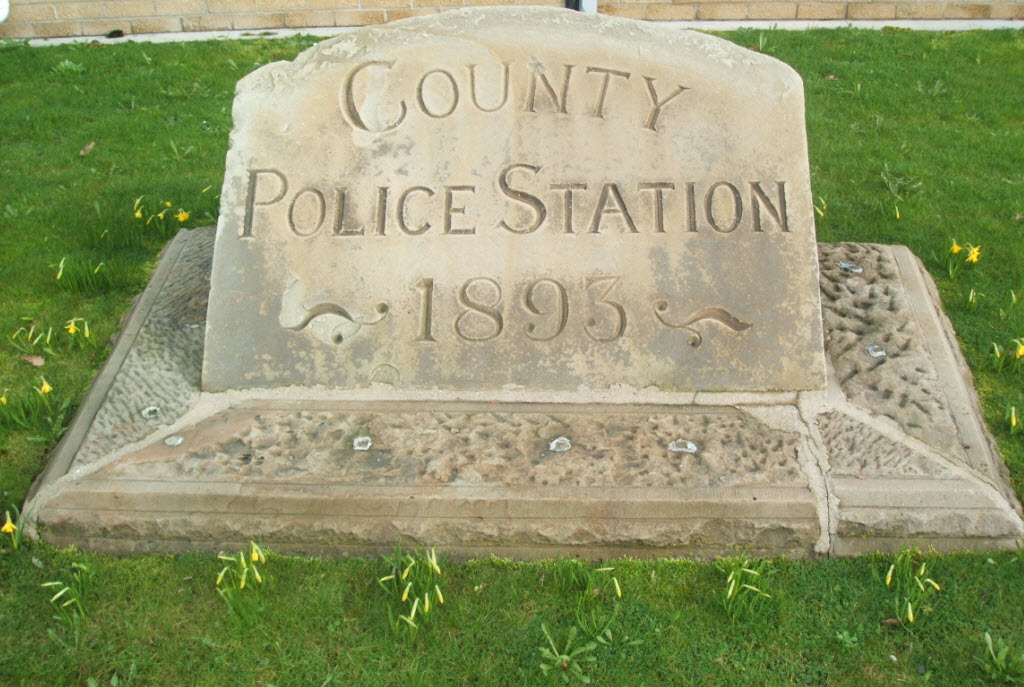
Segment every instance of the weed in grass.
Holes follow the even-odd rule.
[[[979,261],[981,253],[981,247],[969,243],[964,246],[960,245],[954,237],[945,258],[945,269],[948,275],[952,279],[956,279],[965,265],[970,264],[975,264]],[[965,247],[967,248],[967,255],[961,255]]]
[[[916,562],[921,556],[920,552],[912,548],[906,548],[897,553],[886,573],[884,581],[886,587],[894,595],[892,600],[895,618],[882,621],[888,624],[897,624],[908,629],[932,612],[930,601],[941,589],[940,585],[928,576],[928,568],[927,561]]]
[[[1012,351],[1013,359],[1012,364],[1015,371],[1019,372],[1024,371],[1024,338],[1018,338],[1012,340]]]
[[[65,641],[52,629],[48,630],[48,636],[56,643],[68,648],[80,646],[82,623],[87,616],[85,604],[93,584],[93,572],[82,563],[72,562],[71,567],[70,582],[59,580],[43,583],[43,587],[57,590],[49,601],[57,612],[53,617],[65,630],[72,642]]]
[[[193,214],[193,221],[197,222],[197,226],[201,224],[206,225],[216,224],[219,212],[220,194],[214,191],[212,185],[208,185],[200,191],[196,204],[196,210]]]
[[[25,211],[19,211],[19,209],[9,204],[5,204],[2,211],[4,219],[16,219],[20,217],[26,218],[35,211],[35,207],[29,206]]]
[[[116,672],[111,676],[108,684],[112,687],[128,687],[134,679],[136,672],[136,663],[132,662],[129,668],[128,676],[123,681]],[[89,677],[86,682],[87,687],[99,687],[102,683],[97,679],[93,677]]]
[[[40,386],[15,394],[6,388],[0,398],[0,426],[20,429],[30,433],[29,440],[54,443],[63,433],[72,398],[68,397],[61,400],[54,395],[53,388],[44,377],[40,377]]]
[[[9,535],[13,549],[16,550],[20,547],[22,539],[21,516],[20,510],[16,506],[12,505],[12,509],[15,513],[15,517],[12,521],[10,511],[5,511],[5,524],[0,528],[0,532]]]
[[[814,209],[820,218],[824,218],[828,207],[827,203],[823,197],[819,196],[818,198],[818,202],[814,204]]]
[[[541,627],[549,646],[538,647],[542,657],[540,668],[545,676],[552,674],[558,675],[562,682],[568,684],[573,676],[585,684],[590,684],[591,679],[584,671],[581,663],[596,662],[596,658],[592,653],[597,646],[597,642],[590,642],[579,647],[573,648],[579,629],[573,625],[570,629],[563,649],[559,649],[546,626],[542,622]]]
[[[975,659],[981,666],[990,680],[996,684],[1024,684],[1024,652],[1016,651],[1001,638],[993,639],[990,633],[984,633],[985,652],[981,658]]]
[[[218,574],[215,584],[218,592],[227,604],[229,614],[237,630],[247,630],[255,628],[264,610],[262,591],[264,580],[256,564],[266,564],[265,552],[254,542],[250,542],[248,551],[240,551],[237,556],[218,555],[219,559],[228,562]]]
[[[715,565],[722,573],[727,575],[724,589],[717,596],[730,622],[734,626],[742,619],[748,619],[755,615],[760,606],[772,597],[753,583],[762,584],[762,576],[767,566],[767,561],[763,560],[754,561],[746,558],[724,558],[716,561]]]
[[[619,615],[622,590],[617,578],[611,574],[615,568],[608,566],[594,569],[586,568],[585,587],[578,595],[574,613],[577,624],[586,635],[594,639],[611,639],[611,629]]]
[[[992,350],[990,357],[992,369],[996,372],[1001,372],[1006,363],[1007,360],[1004,347],[995,342],[991,342]]]
[[[50,266],[56,270],[56,282],[63,289],[78,295],[89,295],[106,293],[123,284],[125,280],[108,267],[103,260],[95,264],[79,259],[73,259],[69,261],[66,255],[55,265]]]
[[[1000,321],[1005,321],[1017,305],[1019,300],[1016,292],[1011,289],[1008,301],[1005,307],[999,307],[999,317]]]
[[[768,40],[768,35],[762,31],[758,33],[756,46],[750,46],[758,52],[765,54],[769,54],[774,51]]]
[[[560,593],[565,594],[574,594],[586,592],[591,588],[591,570],[587,564],[576,558],[561,557],[552,563],[551,575]]]
[[[854,649],[858,647],[860,643],[858,636],[850,634],[847,630],[836,631],[836,638],[846,649]]]
[[[158,210],[148,211],[145,204],[145,196],[141,196],[134,201],[132,216],[136,221],[136,227],[133,234],[139,236],[145,236],[146,232],[153,232],[163,241],[170,238],[190,220],[192,213],[179,206],[175,210],[175,204],[170,201],[163,201],[158,204]],[[205,212],[209,214],[208,207]]]
[[[85,66],[80,63],[73,62],[69,59],[65,59],[53,66],[52,71],[56,74],[63,77],[83,74],[86,70]]]
[[[28,326],[19,327],[10,337],[10,343],[14,349],[23,354],[23,358],[27,363],[37,359],[36,365],[42,365],[40,354],[58,357],[61,352],[95,346],[97,342],[91,333],[88,321],[80,317],[73,317],[65,322],[62,332],[33,318],[21,318]]]
[[[393,554],[382,557],[390,570],[389,574],[378,579],[378,584],[388,593],[389,601],[388,611],[389,625],[395,634],[410,640],[415,638],[422,626],[436,614],[436,605],[444,605],[444,598],[440,586],[441,570],[435,550],[404,553],[398,544]]]
[[[169,145],[171,152],[171,158],[175,161],[182,161],[186,159],[195,151],[195,147],[190,145],[179,149],[174,140],[169,140]]]
[[[18,40],[5,37],[0,39],[0,51],[14,50],[19,48],[28,46],[28,40]]]
[[[10,337],[10,343],[19,352],[26,355],[34,355],[40,353],[45,353],[49,355],[57,355],[51,346],[53,335],[53,328],[46,326],[32,318],[22,318],[28,326],[20,326]]]
[[[981,300],[984,296],[984,294],[976,292],[976,290],[971,288],[964,301],[964,306],[966,311],[974,314],[977,310]]]
[[[980,260],[981,250],[982,250],[980,245],[967,244],[968,254],[964,261],[967,263],[975,264]]]
[[[1008,346],[1004,347],[996,342],[991,342],[992,350],[990,356],[991,366],[995,372],[1001,372],[1008,367],[1015,372],[1024,372],[1024,338],[1017,338],[1012,340]]]
[[[82,348],[86,346],[96,346],[96,340],[91,334],[88,321],[83,318],[75,317],[67,321],[64,326],[69,342],[69,347],[74,348]]]
[[[899,204],[905,201],[912,194],[922,188],[922,182],[910,176],[906,176],[897,174],[891,170],[888,163],[885,163],[883,171],[880,174],[884,184],[894,199],[894,208],[896,220],[900,218]]]

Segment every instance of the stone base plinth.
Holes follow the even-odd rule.
[[[34,487],[27,509],[28,530],[53,543],[111,552],[218,550],[258,539],[275,551],[315,554],[366,553],[390,549],[396,541],[433,545],[455,555],[497,554],[530,559],[571,553],[589,557],[748,554],[803,556],[855,554],[912,544],[939,549],[1012,547],[1024,533],[1019,507],[993,441],[982,423],[972,383],[929,277],[906,247],[823,243],[819,248],[829,387],[815,392],[681,394],[657,389],[614,388],[544,396],[516,388],[483,397],[470,393],[404,392],[381,383],[350,391],[304,388],[203,393],[199,389],[213,231],[185,231],[174,240],[127,321],[111,358],[92,386],[75,420]]]

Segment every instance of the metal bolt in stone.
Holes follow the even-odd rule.
[[[566,436],[561,436],[549,442],[549,450],[556,452],[564,452],[570,450],[572,446],[570,441]]]
[[[696,454],[698,449],[695,443],[685,439],[676,439],[669,443],[667,449],[673,452],[681,452],[693,454]]]

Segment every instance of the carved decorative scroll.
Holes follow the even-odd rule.
[[[744,322],[722,308],[716,307],[703,308],[680,323],[674,324],[668,321],[661,315],[668,310],[668,303],[664,300],[659,300],[654,303],[655,316],[665,326],[676,329],[682,329],[689,332],[688,343],[692,348],[698,348],[703,343],[703,338],[700,332],[691,325],[707,320],[712,320],[718,322],[727,328],[735,332],[740,332],[752,327],[750,323]]]
[[[367,320],[353,315],[344,307],[332,302],[320,302],[308,307],[304,303],[304,288],[300,281],[296,279],[283,293],[279,323],[289,330],[300,331],[309,326],[315,337],[326,343],[340,344],[355,334],[364,326],[372,326],[381,322],[389,312],[388,304],[380,302],[374,308],[378,316],[375,320]]]

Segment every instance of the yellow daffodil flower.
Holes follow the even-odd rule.
[[[62,258],[58,266],[58,271],[56,276],[56,280],[60,280],[62,276],[65,262],[66,258]]]
[[[17,526],[11,520],[9,512],[5,512],[6,518],[6,522],[0,530],[0,532],[7,534],[13,534],[17,530]]]
[[[0,405],[6,406],[8,404],[8,400],[6,395],[7,391],[7,389],[5,389],[3,393],[0,397]]]
[[[616,592],[617,597],[620,598],[622,597],[622,594],[620,586],[618,581],[617,578],[613,577],[613,580]]]
[[[90,332],[88,324],[88,322],[83,320],[84,331],[84,335],[85,339],[90,337]]]
[[[950,249],[950,253],[955,255],[961,252],[962,248],[954,238],[952,245]]]
[[[1015,353],[1016,358],[1021,359],[1019,358],[1024,358],[1024,340],[1017,341],[1017,347]]]
[[[440,589],[438,585],[435,585],[435,589],[438,601],[440,604],[444,604],[444,599]]]
[[[885,579],[885,583],[888,588],[891,584],[892,578],[895,568],[894,564],[890,566]]]
[[[188,212],[180,208],[178,212],[175,216],[179,223],[183,223],[189,219],[190,215]]]
[[[75,320],[70,320],[65,326],[65,328],[70,335],[75,335],[79,330],[75,323]]]
[[[40,394],[46,394],[50,393],[53,389],[51,385],[44,379],[46,378],[41,377],[42,383],[39,389]]]
[[[979,259],[981,251],[981,246],[972,246],[966,259],[966,262],[977,263]]]
[[[141,209],[136,209],[134,213],[134,217],[137,219],[141,219],[143,215]]]
[[[163,203],[164,207],[169,208],[172,206],[172,203],[168,201],[164,201]]]
[[[403,602],[407,601],[412,585],[410,581],[405,588],[402,595],[401,600]]]

